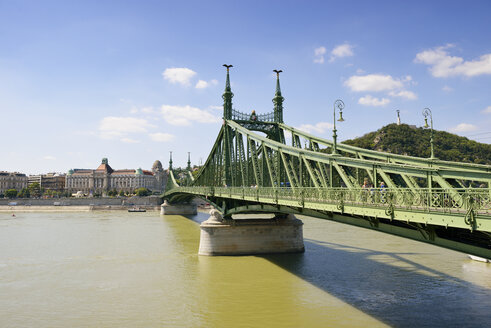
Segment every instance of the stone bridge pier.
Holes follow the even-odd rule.
[[[303,222],[290,214],[283,217],[277,217],[270,219],[262,218],[246,219],[224,219],[217,210],[213,209],[210,212],[210,217],[200,225],[201,230],[199,250],[199,255],[206,255],[210,256],[221,255],[244,255],[263,254],[304,252],[303,231]]]
[[[197,205],[192,203],[182,204],[170,204],[166,199],[163,204],[161,206],[161,210],[160,214],[163,215],[196,215],[197,213]]]

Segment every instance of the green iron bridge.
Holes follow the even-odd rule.
[[[170,203],[185,203],[196,197],[202,198],[215,207],[225,219],[231,219],[233,214],[254,213],[272,213],[279,217],[289,214],[306,215],[377,230],[491,259],[491,166],[444,161],[433,158],[420,158],[373,151],[336,143],[336,126],[332,140],[326,140],[295,129],[283,123],[283,98],[280,90],[279,71],[275,71],[277,75],[273,112],[266,114],[248,114],[237,111],[232,107],[233,94],[230,86],[229,65],[227,71],[225,91],[223,95],[224,105],[223,124],[207,160],[194,178],[189,170],[187,178],[178,183],[172,171],[172,162],[166,191],[162,197]],[[342,122],[343,102],[337,101],[334,108],[334,119],[337,107]],[[361,188],[365,181],[375,187]],[[386,187],[377,187],[383,181]]]

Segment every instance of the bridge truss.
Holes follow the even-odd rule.
[[[223,124],[207,160],[194,179],[190,172],[188,178],[178,183],[170,169],[170,176],[164,198],[171,202],[185,202],[195,197],[200,197],[213,205],[226,218],[242,213],[273,213],[279,216],[289,213],[307,215],[369,228],[418,240],[484,257],[491,258],[491,166],[451,162],[385,153],[339,144],[333,149],[333,142],[308,134],[283,123],[283,98],[281,94],[278,73],[273,113],[259,115],[242,113],[233,109],[228,67],[224,96],[224,115]],[[375,187],[361,188],[365,181]],[[376,187],[382,181],[386,184],[386,188]]]

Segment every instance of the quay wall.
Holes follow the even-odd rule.
[[[87,205],[76,205],[60,206],[46,205],[42,206],[36,205],[32,206],[20,205],[14,206],[0,205],[0,213],[6,213],[29,212],[79,212],[98,211],[125,210],[134,206],[118,205],[97,205],[93,206]],[[148,205],[137,206],[142,209],[146,209],[148,211],[160,211],[160,206]]]
[[[11,203],[16,203],[17,205],[38,206],[52,206],[58,204],[61,206],[87,206],[110,205],[123,205],[127,206],[138,205],[149,205],[158,206],[163,202],[159,196],[148,196],[146,197],[131,197],[111,198],[107,197],[99,198],[77,198],[73,197],[67,198],[57,198],[41,199],[27,198],[5,199],[0,199],[0,205],[8,205]]]

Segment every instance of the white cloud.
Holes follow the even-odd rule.
[[[347,43],[344,43],[344,44],[336,46],[331,52],[331,56],[329,62],[332,62],[338,58],[348,57],[354,55],[353,50],[353,46]]]
[[[199,80],[196,85],[195,88],[199,89],[203,89],[208,87],[209,85],[209,83],[203,80]]]
[[[220,118],[215,116],[209,112],[195,107],[192,107],[188,105],[184,106],[180,106],[162,105],[161,110],[163,117],[165,121],[172,125],[182,126],[186,126],[191,125],[192,121],[203,123],[216,123],[220,121]]]
[[[155,112],[153,107],[149,106],[151,107],[143,107],[141,110],[141,112],[145,113],[150,114]]]
[[[450,87],[446,85],[441,89],[446,92],[450,92],[453,91],[453,88]]]
[[[149,136],[153,141],[160,142],[166,142],[171,141],[176,137],[173,135],[168,133],[164,133],[158,132],[159,133],[155,133],[149,134]]]
[[[389,95],[393,97],[399,97],[404,98],[409,100],[413,100],[417,99],[417,95],[414,92],[406,90],[401,90],[403,91],[395,92],[393,91],[389,92]]]
[[[123,138],[120,139],[120,140],[125,143],[139,143],[139,141],[137,140],[125,137]]]
[[[56,158],[55,157],[50,155],[47,155],[42,158],[45,160],[56,160]]]
[[[101,120],[99,124],[99,128],[100,136],[105,139],[120,138],[126,137],[127,134],[132,133],[139,133],[146,132],[148,127],[154,127],[147,120],[139,118],[129,117],[114,117],[106,117]]]
[[[465,123],[460,123],[455,127],[451,128],[450,131],[455,133],[462,132],[469,132],[474,131],[478,129],[476,125]]]
[[[200,89],[204,89],[213,85],[219,84],[218,83],[218,81],[214,79],[208,82],[203,80],[200,80],[196,83],[195,88]]]
[[[324,122],[319,122],[314,125],[310,124],[303,124],[296,128],[298,128],[298,129],[308,133],[317,133],[322,134],[328,130],[333,128],[333,124],[332,123]]]
[[[487,114],[491,114],[491,106],[486,107],[483,111],[482,109],[482,113]]]
[[[358,101],[359,104],[367,106],[373,106],[377,107],[380,106],[384,106],[391,102],[390,101],[390,100],[386,98],[378,99],[380,98],[372,97],[371,95],[367,95],[365,96],[360,98]]]
[[[137,106],[133,106],[130,110],[131,115],[132,114],[136,114],[140,112],[143,113],[148,114],[152,114],[156,112],[152,106],[142,107],[144,108],[138,108]]]
[[[223,111],[223,106],[219,106],[211,105],[213,106],[209,106],[209,108],[215,110],[219,111]]]
[[[326,53],[326,48],[321,46],[322,47],[317,48],[314,50],[314,54],[315,58],[314,59],[314,63],[318,63],[320,64],[324,63],[324,56]]]
[[[365,70],[358,68],[356,71],[356,73],[360,75],[360,74],[364,74],[365,72]]]
[[[482,55],[478,59],[470,61],[465,61],[462,57],[452,56],[446,50],[454,46],[450,44],[448,45],[423,51],[417,54],[414,61],[417,63],[422,63],[430,66],[429,70],[434,77],[463,76],[469,77],[487,74],[491,74],[491,53]]]
[[[185,86],[189,86],[191,84],[190,81],[197,73],[192,70],[188,68],[167,68],[162,74],[164,79],[174,84],[178,83]]]
[[[395,79],[390,75],[372,74],[362,76],[352,76],[344,82],[344,85],[348,87],[353,91],[360,92],[373,92],[386,91],[403,88],[403,83],[401,80]],[[410,81],[412,77],[408,76],[402,81]]]

